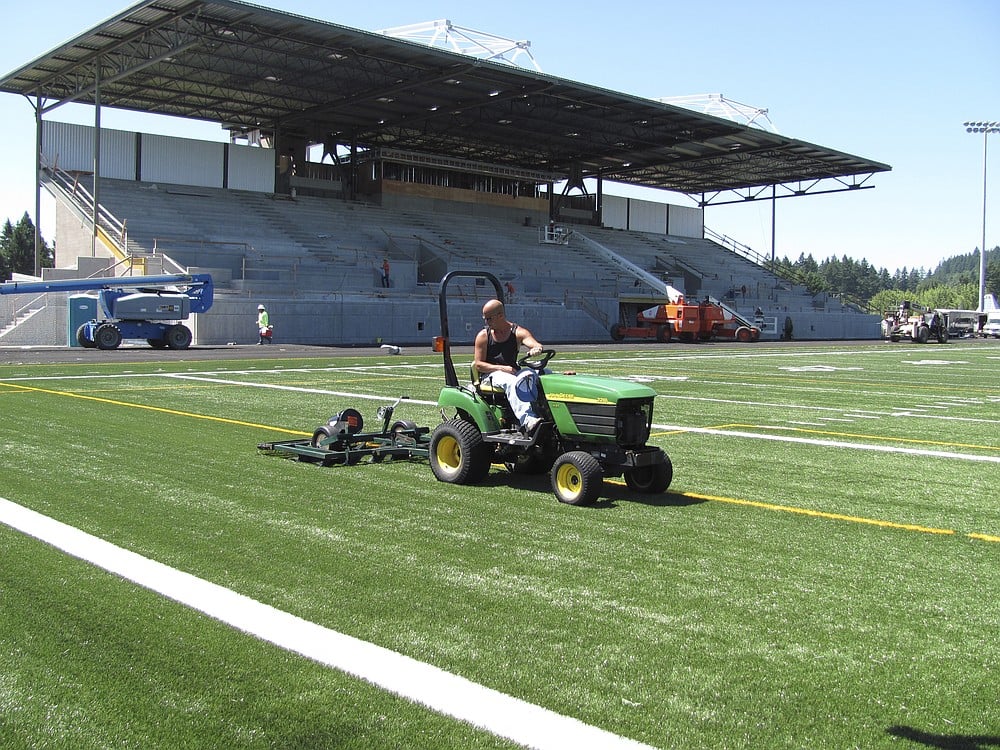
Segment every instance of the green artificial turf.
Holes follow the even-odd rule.
[[[820,748],[1000,745],[1000,604],[1000,465],[1000,436],[1000,347],[954,342],[947,347],[869,346],[646,348],[629,351],[564,351],[553,364],[595,374],[640,379],[658,390],[653,440],[671,455],[675,481],[663,496],[637,495],[611,480],[595,507],[557,504],[545,476],[510,475],[497,466],[480,487],[441,484],[422,460],[326,468],[257,451],[256,443],[308,434],[340,409],[353,406],[373,429],[377,406],[404,395],[397,417],[436,425],[441,360],[428,356],[112,365],[0,366],[0,495],[128,549],[320,624],[364,639],[617,734],[663,748]],[[0,526],[0,737],[5,747],[507,747],[504,741],[259,641]]]

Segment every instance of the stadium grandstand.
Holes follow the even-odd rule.
[[[745,316],[765,320],[763,338],[777,338],[787,318],[799,339],[877,338],[879,318],[773,274],[771,260],[705,228],[702,209],[709,205],[873,187],[871,177],[891,167],[665,100],[646,99],[543,74],[524,44],[475,44],[479,57],[455,46],[426,44],[413,33],[367,32],[233,0],[144,0],[0,79],[0,91],[24,96],[34,105],[38,137],[38,188],[54,195],[56,208],[56,269],[35,269],[45,279],[210,271],[216,283],[215,305],[193,322],[196,345],[257,342],[253,321],[258,302],[270,309],[277,342],[343,346],[380,344],[427,345],[438,332],[438,283],[448,270],[487,270],[511,286],[512,317],[544,333],[547,343],[609,342],[612,325],[633,322],[637,311],[666,300],[670,287],[692,299],[717,298]],[[0,345],[67,343],[66,294],[50,293],[33,300],[0,297]],[[101,107],[216,122],[229,133],[228,142],[212,142],[100,128]],[[473,341],[488,288],[459,284],[450,327]],[[690,199],[686,206],[609,194],[615,184],[654,188]],[[54,120],[62,103],[93,104],[93,127]],[[455,29],[446,20],[429,26],[437,39]],[[531,68],[511,64],[510,53],[528,55]]]

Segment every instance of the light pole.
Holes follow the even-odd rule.
[[[982,132],[984,140],[983,173],[983,204],[982,237],[980,249],[980,266],[978,304],[978,312],[985,312],[985,292],[987,264],[986,233],[987,201],[987,153],[988,135],[992,133],[1000,133],[1000,122],[994,121],[969,121],[964,123],[967,132],[977,134]]]

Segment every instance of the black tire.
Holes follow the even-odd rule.
[[[167,329],[164,337],[168,347],[175,350],[187,349],[190,345],[192,341],[192,335],[190,330],[185,326],[181,324],[175,324]]]
[[[620,324],[613,324],[610,330],[610,335],[613,341],[618,342],[624,340],[624,327]]]
[[[581,505],[590,504],[597,500],[600,495],[603,483],[603,470],[598,460],[586,451],[572,451],[558,456],[550,473],[552,489],[557,499],[561,502],[572,505]]]
[[[156,339],[147,339],[147,343],[154,349],[162,349],[167,348],[168,345],[166,340],[162,338]]]
[[[661,450],[662,461],[653,465],[645,466],[631,469],[624,471],[624,478],[627,486],[633,491],[648,494],[657,494],[666,490],[671,483],[673,474],[671,461],[667,455]]]
[[[118,348],[122,340],[121,334],[118,328],[114,325],[110,323],[105,323],[98,326],[94,333],[95,345],[102,350],[112,350]]]
[[[79,326],[76,332],[76,339],[79,345],[84,348],[96,348],[96,343],[86,337],[86,324]]]
[[[937,341],[940,343],[948,343],[950,337],[948,331],[944,328],[940,328],[937,337]]]
[[[925,344],[929,341],[930,335],[929,328],[922,325],[915,329],[912,339],[918,343]]]
[[[405,432],[415,431],[418,428],[415,422],[408,420],[396,420],[390,428],[390,432],[394,435]]]
[[[488,475],[491,464],[491,447],[483,442],[481,433],[475,424],[459,419],[452,419],[437,426],[431,436],[429,447],[429,457],[432,470],[435,476],[439,481],[457,484],[475,484],[481,482]]]
[[[656,330],[656,341],[662,343],[670,343],[672,336],[671,326],[667,324],[658,326]]]
[[[340,434],[338,430],[336,433],[330,425],[321,425],[315,430],[311,440],[312,447],[323,447],[332,453],[322,459],[324,465],[355,465],[360,461],[364,454],[356,451],[350,453],[348,441],[340,440],[321,446],[323,440]]]
[[[735,337],[738,342],[745,343],[749,343],[752,339],[752,333],[751,329],[745,326],[740,326],[735,333]]]
[[[314,432],[311,441],[311,447],[321,447],[321,443],[322,441],[334,436],[334,432],[330,425],[320,425]]]

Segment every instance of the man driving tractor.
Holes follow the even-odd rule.
[[[517,363],[520,347],[525,347],[529,356],[537,355],[544,348],[528,329],[511,322],[506,318],[504,304],[494,298],[485,304],[482,311],[485,327],[476,335],[474,368],[483,376],[483,380],[503,389],[514,413],[526,434],[530,434],[542,420],[535,412],[533,403],[538,394],[538,373],[530,368],[519,368]]]

